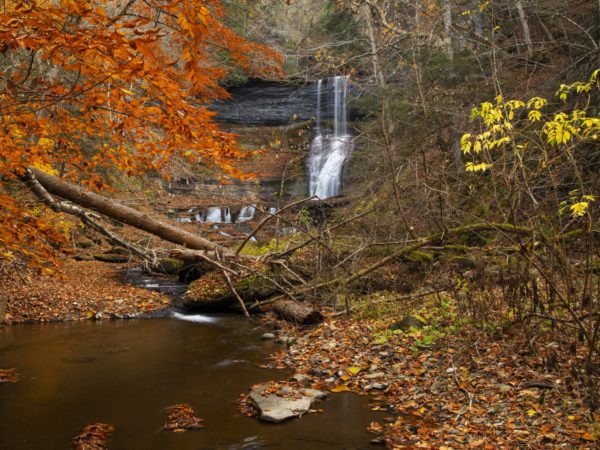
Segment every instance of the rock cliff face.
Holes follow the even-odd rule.
[[[217,113],[216,121],[223,123],[236,124],[247,126],[272,126],[289,125],[299,122],[314,120],[316,115],[317,105],[317,82],[284,82],[250,79],[246,84],[228,89],[232,98],[214,103],[210,108]],[[349,120],[361,119],[353,107],[353,99],[349,100]],[[333,111],[324,110],[323,120],[333,119]],[[349,96],[352,97],[356,94],[349,84]]]
[[[288,125],[292,123],[314,119],[316,107],[316,83],[291,83],[275,82],[256,79],[251,79],[245,85],[229,89],[231,99],[219,101],[210,108],[216,112],[218,122],[256,126],[263,126]]]

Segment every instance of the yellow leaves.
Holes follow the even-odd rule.
[[[39,147],[44,150],[51,150],[54,146],[54,142],[53,140],[46,137],[43,137],[39,139],[38,144]]]
[[[547,142],[552,146],[554,146],[568,143],[572,136],[574,129],[557,115],[554,121],[547,122],[544,127],[544,132],[547,137]]]
[[[563,214],[567,208],[568,203],[571,203],[568,207],[571,217],[575,219],[585,216],[588,212],[592,203],[596,202],[596,196],[587,194],[583,195],[582,196],[579,189],[576,189],[569,192],[569,202],[565,201],[561,202],[561,207],[559,212]]]
[[[578,202],[570,206],[571,214],[573,218],[581,217],[585,215],[589,208],[589,202],[585,201],[581,201],[583,202]]]
[[[360,369],[362,368],[353,366],[354,367],[350,367],[348,370],[349,373],[354,376],[355,375],[356,375],[362,370]]]
[[[540,111],[536,110],[530,110],[528,114],[528,120],[531,122],[536,122],[540,121],[542,116]]]
[[[30,164],[34,168],[38,169],[43,172],[46,173],[53,175],[57,175],[58,173],[52,166],[46,163],[39,161],[35,161]]]
[[[330,391],[334,393],[348,392],[352,390],[347,386],[348,385],[342,384],[331,389]]]
[[[471,152],[472,146],[472,141],[471,143],[472,135],[469,133],[465,133],[461,138],[460,144],[461,146],[461,150],[463,154],[468,154]]]
[[[527,103],[527,108],[530,109],[540,110],[541,109],[549,103],[546,99],[539,97],[532,97]]]
[[[465,170],[468,172],[472,172],[474,173],[479,172],[483,172],[492,167],[492,164],[485,163],[483,162],[479,163],[467,162],[465,166]]]

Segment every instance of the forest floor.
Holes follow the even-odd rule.
[[[31,272],[18,277],[2,280],[2,294],[7,300],[6,324],[110,318],[129,318],[141,314],[164,309],[170,306],[171,300],[168,296],[133,286],[124,284],[120,278],[120,272],[125,266],[109,264],[98,261],[78,261],[68,258],[63,261],[59,275],[41,275]]]
[[[541,449],[546,448],[590,449],[597,448],[600,434],[600,414],[592,418],[584,400],[586,393],[584,382],[575,368],[580,367],[585,354],[585,348],[576,348],[569,356],[554,351],[561,336],[557,333],[536,333],[534,347],[519,327],[509,327],[492,333],[460,322],[452,305],[446,305],[442,308],[430,309],[426,327],[391,331],[389,320],[359,319],[332,319],[305,332],[285,325],[282,334],[295,335],[297,340],[286,350],[275,355],[267,367],[290,370],[308,375],[313,387],[336,392],[349,391],[372,397],[371,409],[387,412],[385,420],[371,423],[367,430],[374,434],[374,442],[384,444],[389,448],[432,448],[439,449],[480,448],[484,449],[509,448]]]

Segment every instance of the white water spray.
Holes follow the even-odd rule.
[[[316,135],[312,142],[310,154],[308,160],[309,184],[309,195],[324,199],[337,195],[340,191],[343,166],[353,148],[352,138],[347,131],[347,112],[346,101],[348,77],[344,76],[338,76],[328,79],[326,88],[328,92],[333,92],[333,116],[334,122],[333,133],[326,133],[322,126],[322,113],[323,81],[319,80],[317,84],[317,102]]]

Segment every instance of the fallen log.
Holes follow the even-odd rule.
[[[60,197],[84,208],[90,209],[118,221],[150,233],[170,242],[192,249],[213,251],[223,255],[232,254],[231,250],[202,237],[179,228],[170,224],[160,221],[132,208],[121,204],[116,201],[88,191],[34,168],[30,168],[29,171],[44,189],[53,195]]]
[[[300,325],[309,325],[319,323],[323,321],[323,315],[315,309],[305,304],[286,299],[279,299],[269,305],[269,309],[273,311],[281,318],[287,321]]]

